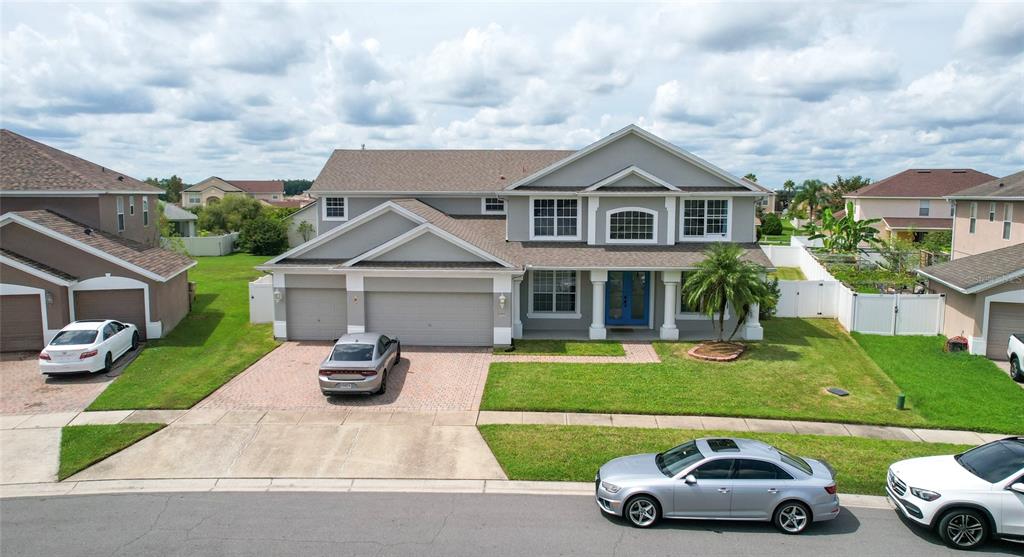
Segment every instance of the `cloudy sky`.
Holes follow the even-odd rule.
[[[633,122],[737,174],[756,173],[763,184],[776,188],[785,180],[861,173],[876,180],[909,167],[971,167],[1002,176],[1024,167],[1024,3],[871,4],[815,3],[586,4],[530,5],[289,3],[3,3],[0,7],[0,120],[3,126],[140,178],[178,173],[191,183],[211,175],[241,179],[314,178],[333,148],[578,148]]]

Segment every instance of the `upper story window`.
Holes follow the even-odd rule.
[[[976,230],[977,212],[977,202],[971,202],[970,205],[969,228],[969,233],[974,234]]]
[[[198,193],[190,193],[189,196],[189,202],[190,204],[197,205],[201,203],[201,195]]]
[[[487,197],[482,199],[482,214],[499,214],[501,215],[506,214],[505,200],[497,197]]]
[[[649,209],[641,208],[623,208],[607,212],[607,234],[606,241],[610,243],[656,243],[657,217],[657,212]]]
[[[135,213],[135,200],[134,196],[130,196],[128,197],[129,203],[129,215],[134,215]]]
[[[580,239],[578,199],[531,199],[532,213],[530,228],[531,239],[573,240]]]
[[[327,197],[323,199],[323,220],[347,220],[347,213],[346,198],[340,197]]]
[[[919,205],[919,216],[924,217],[929,216],[930,210],[930,200],[920,200]]]
[[[143,196],[142,201],[142,209],[143,225],[148,227],[149,223],[149,204],[148,197]]]
[[[1004,202],[1003,220],[1002,237],[1005,240],[1009,240],[1011,235],[1013,205],[1009,202]]]
[[[570,270],[539,270],[531,272],[529,317],[570,318],[580,318],[579,303],[578,275],[576,271]]]
[[[730,236],[729,232],[730,200],[726,199],[687,199],[683,201],[682,218],[680,233],[682,239],[698,240],[702,239],[723,240],[728,240]]]
[[[956,211],[956,201],[950,201],[949,204],[949,216],[951,217],[955,217]]]
[[[990,202],[989,207],[989,219],[988,217],[989,222],[993,222],[995,221],[996,209],[996,202]]]
[[[117,229],[119,231],[125,230],[124,198],[123,196],[118,196],[116,199],[116,207]]]

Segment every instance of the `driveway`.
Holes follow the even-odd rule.
[[[440,348],[403,346],[401,362],[389,373],[387,394],[380,396],[355,395],[346,397],[324,397],[318,389],[316,372],[319,364],[329,352],[332,342],[285,342],[202,402],[199,408],[238,410],[341,410],[357,408],[366,410],[443,411],[478,411],[491,357],[491,350],[486,348]]]
[[[83,411],[110,383],[135,356],[137,352],[121,358],[109,374],[80,374],[57,377],[45,377],[39,373],[36,352],[19,352],[0,355],[0,414],[31,414]]]

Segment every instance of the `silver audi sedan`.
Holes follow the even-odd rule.
[[[661,453],[632,455],[611,460],[600,468],[595,479],[596,501],[602,512],[623,517],[633,526],[643,528],[652,526],[662,518],[677,519],[728,519],[772,522],[784,534],[800,534],[813,522],[829,521],[837,517],[840,509],[833,469],[823,461],[794,456],[760,441],[737,438],[702,438],[690,441]]]
[[[362,333],[358,334],[347,334],[338,339],[329,355],[321,362],[318,373],[319,385],[323,394],[328,396],[337,394],[358,393],[382,394],[386,392],[388,374],[401,359],[401,346],[399,340],[375,333]]]

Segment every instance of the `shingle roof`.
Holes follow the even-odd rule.
[[[18,262],[66,281],[76,281],[77,277],[34,260],[30,258],[16,253],[8,249],[0,248],[0,253]]]
[[[0,192],[29,191],[68,192],[93,191],[162,193],[163,190],[111,169],[103,167],[65,152],[27,138],[4,128],[0,133]]]
[[[942,197],[993,179],[994,176],[971,169],[909,169],[849,193],[846,197],[910,197],[931,198]]]
[[[919,269],[919,273],[964,292],[971,293],[983,285],[996,286],[1024,274],[1024,243],[1011,246],[953,260],[948,262]]]
[[[1001,178],[997,178],[970,188],[956,192],[949,196],[953,198],[995,198],[1014,197],[1024,199],[1024,170]]]
[[[906,229],[929,230],[951,230],[953,226],[953,218],[913,217],[883,217],[883,221],[889,229],[901,230]]]
[[[572,154],[570,150],[335,150],[310,188],[312,192],[375,191],[410,191],[421,192],[454,191],[476,192],[497,191]]]
[[[158,247],[151,247],[102,232],[47,210],[37,210],[33,211],[21,211],[13,213],[34,223],[45,227],[66,237],[87,245],[167,279],[173,277],[194,264],[193,260],[184,255]]]
[[[231,184],[249,193],[284,193],[285,188],[283,180],[226,180]]]
[[[187,221],[198,220],[198,216],[195,214],[172,203],[161,203],[165,217],[170,221]]]

